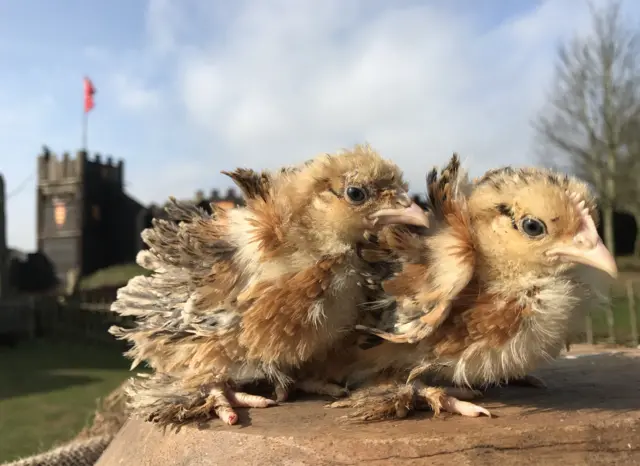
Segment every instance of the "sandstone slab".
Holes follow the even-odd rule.
[[[241,425],[226,427],[214,420],[206,428],[186,427],[177,432],[164,432],[152,424],[130,419],[98,461],[97,466],[135,465],[172,466],[228,465],[345,465],[360,464],[383,465],[522,465],[529,461],[539,464],[585,465],[600,464],[640,465],[640,357],[637,351],[607,351],[595,355],[578,349],[572,359],[563,358],[536,373],[548,383],[548,389],[508,386],[490,390],[480,402],[498,417],[468,418],[445,415],[435,419],[430,413],[420,413],[405,420],[370,424],[344,423],[341,418],[345,411],[324,408],[325,401],[304,399],[263,410],[255,409],[241,413]]]

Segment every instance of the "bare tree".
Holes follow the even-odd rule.
[[[636,257],[640,257],[640,118],[635,123],[628,126],[628,131],[621,136],[625,143],[626,152],[619,162],[619,170],[617,176],[616,183],[618,195],[618,206],[632,214],[636,220],[636,224],[638,228],[634,248],[634,253]]]
[[[621,2],[617,1],[597,10],[592,7],[592,30],[585,36],[577,36],[559,47],[555,78],[548,105],[541,113],[534,125],[544,151],[542,158],[543,163],[557,167],[565,167],[591,184],[598,195],[602,214],[604,239],[610,251],[615,252],[613,213],[616,207],[625,208],[634,213],[640,226],[640,191],[637,186],[640,169],[638,145],[640,138],[638,134],[640,111],[640,35],[633,29],[622,22],[620,12]]]

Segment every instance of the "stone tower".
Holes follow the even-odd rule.
[[[65,284],[69,274],[82,276],[115,264],[133,262],[137,251],[137,239],[140,232],[136,230],[136,220],[138,213],[144,207],[124,193],[123,186],[124,161],[115,162],[110,156],[104,159],[97,153],[93,158],[81,150],[74,157],[65,152],[60,158],[45,148],[38,158],[37,212],[37,234],[38,248],[52,263],[60,283]]]

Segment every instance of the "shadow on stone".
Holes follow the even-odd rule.
[[[494,402],[509,406],[515,406],[526,410],[525,414],[543,410],[569,411],[584,410],[602,410],[623,411],[640,410],[640,358],[626,355],[622,353],[584,354],[572,359],[558,359],[549,366],[534,373],[547,383],[546,389],[528,387],[510,386],[497,387],[488,389],[483,402]]]
[[[447,465],[458,464],[520,466],[528,461],[538,464],[582,465],[587,464],[640,464],[640,395],[640,358],[618,354],[581,355],[575,359],[562,359],[535,373],[547,383],[548,389],[507,386],[488,390],[486,397],[477,401],[492,411],[497,417],[466,418],[452,415],[433,416],[427,411],[405,419],[367,424],[342,422],[345,410],[324,408],[326,402],[299,397],[296,401],[265,409],[242,410],[242,426],[226,426],[212,422],[210,429],[198,429],[187,426],[177,433],[163,433],[157,426],[135,420],[129,420],[99,460],[97,466],[126,464],[165,466],[180,464],[186,466],[215,465],[340,465],[363,464],[390,465]]]

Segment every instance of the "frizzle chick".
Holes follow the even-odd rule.
[[[376,322],[358,327],[384,339],[381,344],[368,343],[360,347],[354,342],[336,350],[331,365],[313,367],[314,374],[325,369],[325,379],[364,387],[333,407],[357,407],[356,416],[367,419],[403,415],[420,404],[472,416],[489,413],[484,408],[462,401],[478,395],[471,387],[484,386],[521,378],[560,353],[571,321],[577,309],[586,306],[592,298],[590,284],[575,271],[585,266],[602,270],[614,277],[618,274],[615,261],[600,239],[596,229],[596,203],[586,184],[576,178],[544,169],[507,167],[489,172],[475,183],[468,183],[460,172],[459,162],[455,156],[439,176],[429,175],[430,223],[439,227],[420,231],[405,227],[386,227],[369,253],[370,260],[392,263],[390,276],[382,277],[379,305],[385,308]],[[421,379],[424,375],[435,375],[456,386],[450,390],[424,384]]]
[[[134,277],[119,293],[112,309],[119,314],[137,316],[133,328],[111,328],[112,334],[133,344],[127,355],[134,360],[133,367],[144,361],[154,370],[150,377],[139,376],[129,389],[132,410],[162,424],[178,424],[217,415],[229,425],[238,422],[234,407],[264,407],[276,404],[273,400],[239,391],[240,387],[255,380],[266,379],[275,384],[279,399],[284,399],[291,388],[340,396],[345,389],[312,378],[294,379],[295,370],[311,358],[321,359],[345,334],[345,330],[357,322],[366,290],[360,286],[354,265],[356,244],[366,232],[394,222],[423,224],[424,219],[419,208],[409,199],[401,170],[367,146],[358,146],[339,155],[322,155],[306,163],[273,173],[241,169],[228,173],[244,194],[247,206],[226,211],[212,205],[213,215],[173,200],[167,210],[170,220],[154,220],[154,227],[142,232],[149,249],[138,254],[138,264],[154,272],[150,277]]]

